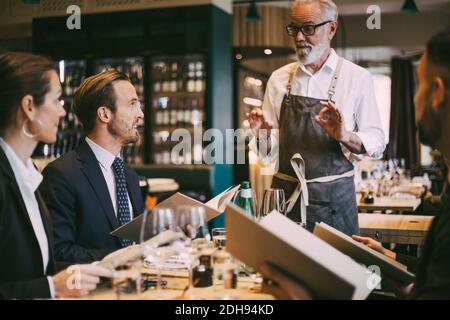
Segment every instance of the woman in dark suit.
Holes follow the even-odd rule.
[[[31,155],[39,141],[49,144],[55,143],[59,120],[66,114],[59,99],[62,91],[60,83],[51,61],[46,58],[27,53],[10,53],[0,54],[0,269],[0,299],[12,299],[80,297],[95,289],[101,277],[111,277],[111,271],[94,265],[76,265],[57,273],[53,256],[52,231],[46,207],[37,189],[43,178],[31,161]]]

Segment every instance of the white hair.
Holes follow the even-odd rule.
[[[292,4],[291,8],[293,8],[301,4],[319,3],[320,5],[324,20],[330,20],[337,21],[338,19],[338,10],[336,5],[333,0],[294,0]]]

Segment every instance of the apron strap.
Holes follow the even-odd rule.
[[[328,101],[332,101],[333,96],[334,96],[337,83],[339,77],[343,62],[343,58],[339,56],[335,72],[332,78],[328,91]],[[286,90],[286,94],[287,98],[289,98],[291,93],[292,83],[295,74],[299,66],[298,62],[294,64],[289,73],[288,84],[287,82]]]
[[[291,181],[296,180],[298,181],[298,185],[289,198],[286,203],[286,213],[289,213],[293,208],[299,197],[301,197],[301,205],[300,209],[302,226],[306,227],[306,222],[307,214],[306,207],[309,206],[309,194],[307,186],[308,183],[323,183],[330,182],[346,177],[350,177],[354,176],[354,170],[351,170],[342,174],[336,175],[325,176],[307,180],[305,173],[305,162],[300,153],[295,153],[292,157],[290,161],[292,167],[297,177],[297,179],[284,174],[277,174],[277,177],[286,180]]]
[[[335,90],[340,73],[343,61],[343,57],[339,57],[337,64],[336,69],[331,82],[330,85],[328,92],[328,100],[331,101],[335,93]]]
[[[292,81],[297,70],[299,66],[299,64],[298,62],[294,64],[289,73],[288,84],[287,82],[286,91],[286,97],[289,99],[291,92],[292,85]]]

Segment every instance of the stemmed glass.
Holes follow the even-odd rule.
[[[143,220],[141,226],[140,238],[142,255],[146,257],[146,260],[153,264],[156,270],[157,276],[156,294],[158,299],[160,297],[162,277],[161,274],[161,270],[165,261],[173,255],[173,249],[170,244],[161,246],[158,244],[152,245],[144,244],[145,237],[154,237],[163,232],[169,230],[175,231],[175,222],[173,209],[168,208],[156,208],[152,210],[150,219],[148,216],[148,210],[144,212]]]
[[[177,209],[176,217],[177,219],[177,228],[183,231],[185,237],[182,243],[178,242],[177,248],[184,259],[189,273],[188,298],[195,299],[195,297],[191,294],[193,286],[193,267],[197,264],[199,255],[202,249],[207,246],[211,238],[207,224],[205,211],[203,207],[181,205]]]
[[[260,213],[261,218],[266,216],[274,210],[275,210],[282,214],[286,214],[286,204],[284,190],[282,189],[275,189],[271,188],[264,191],[262,204],[261,209],[261,215]]]

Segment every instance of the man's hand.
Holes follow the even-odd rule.
[[[308,291],[299,283],[295,280],[287,276],[282,273],[276,268],[268,264],[264,264],[260,269],[260,273],[264,276],[264,280],[262,288],[262,291],[268,293],[272,295],[277,299],[282,300],[308,300],[312,299],[312,298]]]
[[[266,120],[261,109],[257,108],[246,114],[250,127],[253,131],[255,135],[258,139],[267,139],[270,135],[271,129],[273,129],[273,124]]]
[[[336,105],[329,101],[321,101],[321,103],[324,107],[320,110],[319,114],[315,116],[316,123],[319,123],[329,136],[338,141],[341,142],[346,134],[343,117]]]
[[[358,154],[362,154],[366,152],[365,148],[360,137],[356,134],[352,132],[346,131],[344,122],[344,118],[337,106],[330,101],[321,101],[321,104],[324,106],[321,110],[318,115],[315,116],[315,121],[320,124],[330,137],[343,144],[347,149],[353,153]]]
[[[384,248],[381,244],[381,243],[369,237],[363,237],[355,235],[352,236],[353,240],[360,242],[364,244],[368,247],[394,260],[396,259],[396,255],[395,252],[389,250]]]
[[[369,237],[363,237],[354,235],[351,237],[355,240],[364,244],[370,248],[380,253],[381,253],[394,260],[396,260],[396,253],[384,248],[381,243]],[[413,287],[414,283],[409,284],[405,284],[400,282],[393,278],[391,278],[385,275],[383,278],[387,285],[395,291],[398,297],[402,298],[406,298],[410,293]]]
[[[74,265],[60,272],[51,278],[54,286],[56,298],[78,298],[87,295],[91,291],[96,289],[97,285],[100,281],[100,277],[105,277],[112,278],[112,271],[92,264],[86,264],[84,265]]]

